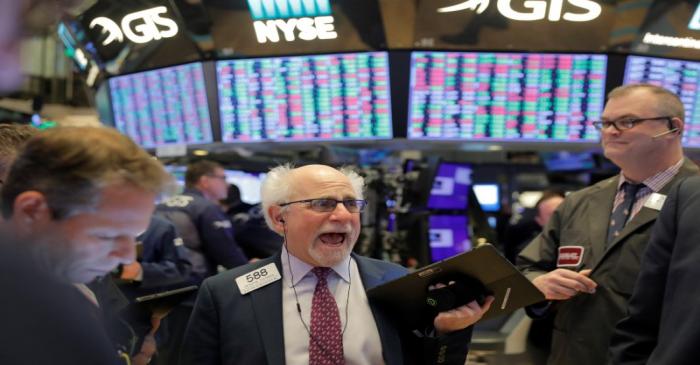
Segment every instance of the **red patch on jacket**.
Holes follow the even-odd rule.
[[[584,253],[584,246],[563,246],[558,248],[557,267],[575,267],[579,266],[582,262]]]

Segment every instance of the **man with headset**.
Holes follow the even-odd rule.
[[[185,176],[185,191],[180,195],[173,196],[158,205],[156,214],[165,218],[174,224],[186,247],[186,257],[192,266],[191,271],[191,280],[193,284],[198,284],[206,278],[216,273],[218,265],[228,269],[247,263],[248,259],[235,241],[231,222],[222,211],[221,207],[217,204],[219,200],[226,198],[228,188],[224,169],[216,162],[204,160],[188,164]]]
[[[212,277],[203,283],[183,343],[183,364],[376,364],[435,363],[464,364],[471,334],[471,326],[489,309],[494,297],[489,297],[481,307],[475,302],[438,314],[434,320],[432,328],[419,334],[402,330],[366,298],[365,290],[402,276],[408,271],[397,265],[350,254],[360,232],[360,213],[367,203],[362,199],[363,179],[354,172],[321,165],[310,165],[301,167],[280,166],[271,170],[262,186],[262,202],[265,218],[270,228],[285,238],[285,246],[274,256]]]
[[[555,312],[552,350],[549,359],[550,364],[582,365],[607,363],[610,338],[616,323],[623,317],[640,268],[640,260],[649,240],[651,229],[668,193],[676,183],[686,177],[698,174],[698,166],[683,157],[681,140],[684,126],[684,108],[678,96],[663,88],[646,84],[632,84],[619,87],[611,91],[600,121],[593,124],[602,131],[602,145],[605,156],[622,169],[620,174],[579,191],[569,194],[555,212],[543,231],[520,254],[517,261],[520,268],[544,294],[548,302],[528,308],[530,314],[536,317]]]

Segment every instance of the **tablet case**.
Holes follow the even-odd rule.
[[[429,285],[462,275],[468,276],[478,280],[483,284],[489,294],[494,295],[495,299],[489,311],[481,319],[486,319],[512,312],[522,307],[545,300],[544,295],[522,274],[491,245],[483,245],[469,251],[432,264],[400,278],[373,288],[367,291],[368,300],[381,307],[385,312],[410,328],[420,328],[426,324],[425,317],[433,318],[435,313],[427,303]]]

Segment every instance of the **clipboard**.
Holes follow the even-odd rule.
[[[486,289],[495,299],[488,312],[483,315],[482,320],[510,313],[525,306],[544,301],[545,297],[532,283],[491,245],[483,245],[469,251],[432,264],[405,276],[373,288],[367,291],[368,300],[380,307],[390,316],[394,317],[401,323],[411,328],[419,328],[425,324],[423,320],[429,314],[431,309],[426,302],[428,286],[443,279],[457,275],[465,275],[480,281]]]
[[[149,314],[157,312],[168,312],[173,308],[183,301],[188,299],[195,293],[198,288],[196,285],[189,286],[148,295],[135,298],[130,307],[134,307],[141,312],[148,312]]]

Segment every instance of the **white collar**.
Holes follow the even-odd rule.
[[[289,269],[293,274],[293,283],[291,276],[290,278],[289,285],[297,285],[314,267],[303,261],[287,251],[286,247],[283,246],[281,254],[281,259],[284,272],[288,272]],[[349,254],[344,260],[333,266],[331,268],[337,275],[347,282],[350,282],[350,262],[351,258]]]

